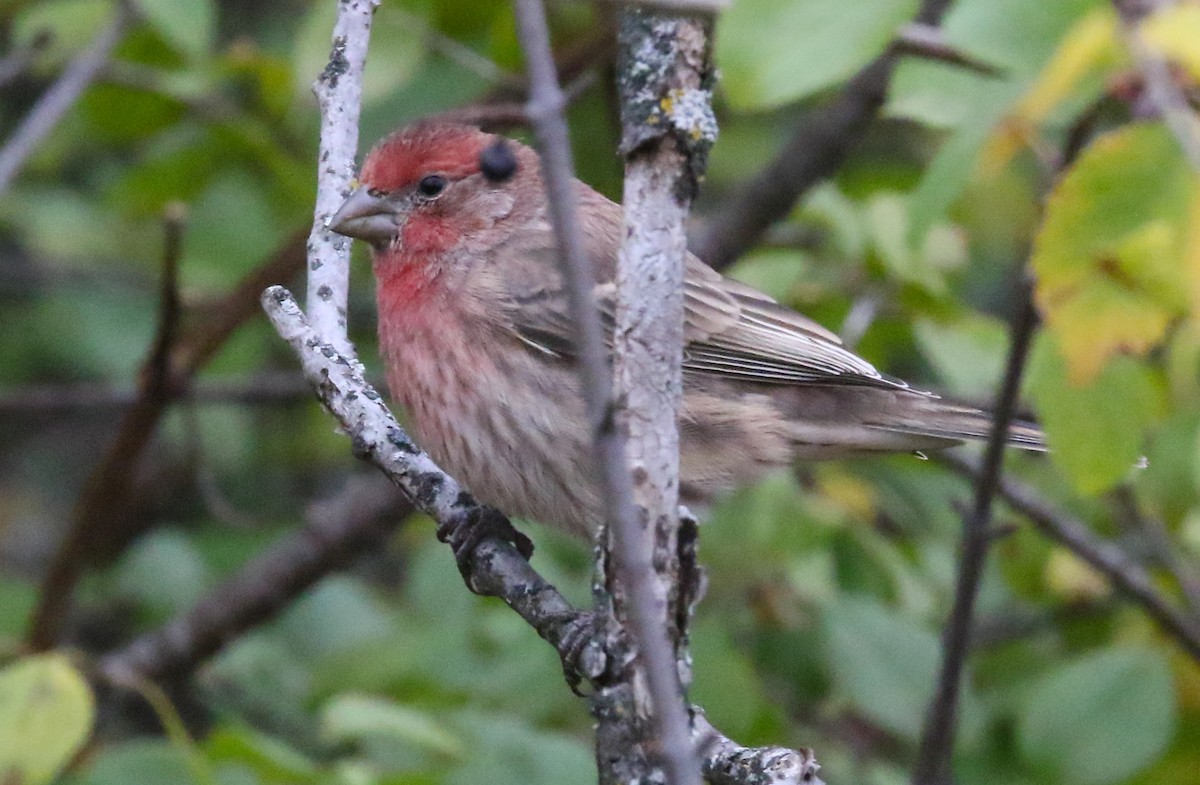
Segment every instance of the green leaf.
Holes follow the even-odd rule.
[[[763,249],[750,252],[741,258],[729,271],[730,277],[754,287],[780,300],[786,301],[790,290],[804,273],[807,266],[804,256],[797,251],[785,249]]]
[[[1146,367],[1132,358],[1116,357],[1087,385],[1071,384],[1065,361],[1053,336],[1044,334],[1035,341],[1028,372],[1030,390],[1047,436],[1052,460],[1064,470],[1079,493],[1093,494],[1106,490],[1129,474],[1142,454],[1145,427],[1157,417],[1163,406],[1160,392]]]
[[[738,0],[723,14],[720,33],[716,38],[716,59],[722,70],[722,86],[732,105],[741,110],[773,108],[799,99],[846,79],[883,51],[899,26],[910,19],[918,6],[916,0],[858,0],[852,4],[836,0]]]
[[[948,322],[921,319],[913,325],[914,336],[922,353],[934,367],[947,391],[964,398],[984,400],[993,395],[1004,366],[1008,341],[1007,330],[1001,322],[993,318],[973,314]]]
[[[133,598],[155,613],[163,616],[191,607],[209,586],[213,576],[190,539],[178,530],[162,529],[150,533],[139,539],[123,557],[117,575],[117,585],[123,596]]]
[[[151,25],[173,46],[183,54],[195,57],[207,54],[212,46],[216,25],[216,9],[212,0],[137,0],[137,5]]]
[[[327,704],[322,715],[322,733],[330,742],[339,743],[354,741],[368,737],[385,738],[389,743],[415,746],[448,758],[459,759],[466,757],[467,745],[461,736],[425,712],[380,698],[362,695],[347,694],[336,697]]]
[[[138,739],[106,747],[103,752],[91,761],[87,769],[77,781],[78,785],[130,785],[134,783],[152,783],[156,785],[196,785],[185,751],[164,740]]]
[[[1200,198],[1200,181],[1192,174],[1173,136],[1160,124],[1129,125],[1094,142],[1059,183],[1047,204],[1046,218],[1036,238],[1031,264],[1037,275],[1036,297],[1050,331],[1057,338],[1072,382],[1080,385],[1095,378],[1112,356],[1120,352],[1144,354],[1161,340],[1170,322],[1187,311],[1189,286],[1186,252],[1193,229],[1191,225],[1193,203]]]
[[[299,783],[319,782],[321,778],[316,764],[305,755],[282,740],[249,727],[239,726],[222,726],[212,731],[204,745],[206,754],[215,764],[236,763],[249,766],[262,781],[295,785]]]
[[[910,238],[920,236],[944,217],[977,170],[976,164],[981,151],[1017,93],[1012,86],[1001,83],[989,83],[977,86],[970,97],[957,104],[966,108],[969,116],[944,142],[926,169],[911,196],[910,207],[911,217]]]
[[[575,736],[549,731],[529,724],[518,714],[464,712],[455,715],[455,723],[470,740],[471,753],[443,780],[448,785],[473,785],[484,782],[500,785],[561,785],[565,783],[584,783],[596,781],[597,774],[592,744],[581,735]]]
[[[753,733],[753,725],[765,701],[763,686],[746,654],[736,648],[726,626],[717,619],[704,619],[694,629],[691,636],[695,675],[690,695],[693,701],[705,709],[711,721],[732,737],[742,739]]]
[[[1054,782],[1102,785],[1123,781],[1156,759],[1171,741],[1175,724],[1175,700],[1170,666],[1160,653],[1144,649],[1114,649],[1093,654],[1048,673],[1029,693],[1018,720],[1018,740],[1020,753],[1028,762],[1054,775]]]
[[[826,608],[824,618],[828,661],[833,669],[833,676],[859,712],[901,738],[915,740],[920,732],[919,718],[923,716],[930,697],[940,658],[939,640],[933,632],[871,600],[845,596]],[[967,688],[962,695],[962,719],[967,739],[978,731],[980,720],[977,703],[972,692]]]
[[[913,284],[934,295],[946,294],[945,272],[962,265],[966,258],[966,249],[961,233],[949,225],[941,224],[930,227],[919,237],[913,237],[907,200],[902,195],[884,192],[873,196],[867,204],[866,217],[873,246],[879,258],[892,276],[904,282]]]
[[[48,654],[23,658],[0,670],[0,782],[16,782],[22,785],[38,785],[48,782],[60,772],[89,737],[94,719],[94,699],[86,681],[62,654]]]
[[[1043,0],[957,0],[947,14],[941,30],[948,44],[987,62],[997,64],[1005,73],[1028,77],[1035,75],[1059,46],[1065,34],[1089,10],[1105,4],[1104,0],[1056,0],[1050,3]]]

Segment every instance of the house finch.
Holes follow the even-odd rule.
[[[331,221],[332,230],[371,243],[376,278],[380,344],[391,391],[406,409],[419,444],[481,500],[504,511],[587,535],[603,518],[589,433],[575,362],[572,326],[536,154],[530,148],[465,126],[421,122],[381,141],[365,158],[360,183]],[[680,499],[687,505],[702,505],[715,495],[794,461],[879,452],[908,452],[941,448],[989,433],[988,414],[948,402],[880,374],[871,364],[841,346],[836,335],[753,288],[723,277],[689,254],[686,264]],[[621,207],[580,182],[575,183],[584,244],[595,271],[596,297],[611,332],[614,307],[613,278],[623,231]],[[1033,426],[1014,424],[1009,442],[1033,449],[1043,448],[1043,437]]]

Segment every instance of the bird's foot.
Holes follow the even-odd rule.
[[[531,557],[534,549],[532,541],[525,535],[516,529],[504,515],[491,507],[477,506],[461,514],[449,516],[437,524],[436,537],[451,546],[459,571],[468,587],[474,591],[472,579],[474,553],[478,545],[485,540],[497,540],[509,543],[527,560]]]
[[[598,616],[595,611],[578,611],[562,622],[562,629],[557,649],[560,655],[565,680],[574,694],[580,697],[587,696],[579,687],[585,679],[590,682],[599,678],[605,672],[607,659],[598,634]]]

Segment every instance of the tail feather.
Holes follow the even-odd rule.
[[[960,440],[985,440],[989,438],[993,427],[993,414],[984,411],[930,396],[912,399],[915,406],[901,418],[874,424],[873,427],[892,432],[937,438]],[[1010,446],[1037,452],[1048,451],[1044,433],[1036,423],[1017,419],[1008,425],[1007,442]]]

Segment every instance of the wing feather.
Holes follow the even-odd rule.
[[[751,382],[788,385],[831,384],[906,389],[906,383],[882,375],[870,363],[843,347],[836,334],[749,286],[724,277],[689,254],[684,295],[685,323],[684,370]],[[554,248],[545,242],[552,237],[547,223],[540,231],[523,232],[512,238],[503,252],[506,260],[502,281],[493,280],[508,295],[500,298],[516,336],[533,350],[568,360],[575,359],[573,332]],[[611,339],[615,311],[614,270],[620,226],[620,208],[604,199],[605,205],[589,204],[591,223],[584,224],[588,247],[594,249],[598,284],[594,290],[607,336]],[[588,199],[603,199],[592,193]]]

